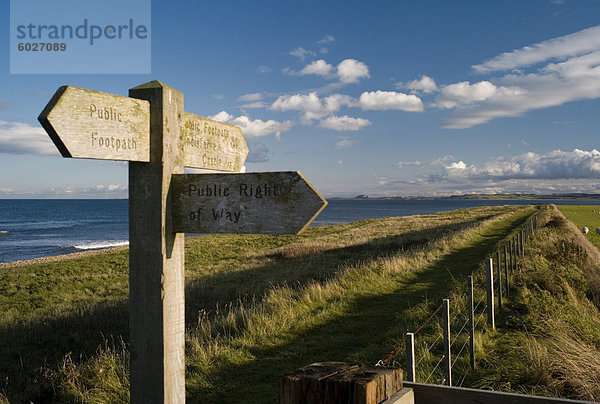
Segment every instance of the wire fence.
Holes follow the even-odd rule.
[[[495,311],[502,308],[503,298],[510,295],[510,278],[513,273],[519,270],[520,258],[524,256],[526,242],[537,228],[538,219],[543,210],[539,210],[535,215],[531,216],[512,238],[498,245],[492,257],[486,259],[474,270],[469,278],[466,296],[454,292],[440,304],[414,332],[406,334],[405,342],[397,345],[381,360],[375,366],[389,366],[394,358],[405,348],[406,354],[406,381],[461,386],[476,367],[476,333],[489,329],[495,329]],[[427,336],[420,341],[416,336],[425,329]],[[453,375],[458,376],[453,384]],[[432,368],[430,363],[435,363]]]

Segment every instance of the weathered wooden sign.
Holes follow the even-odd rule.
[[[171,184],[172,210],[172,220],[175,231],[193,233],[258,233],[293,234],[302,232],[328,203],[299,172],[264,172],[262,173],[227,174],[189,174],[173,175]]]
[[[183,94],[159,81],[153,81],[130,89],[128,98],[69,86],[60,87],[38,118],[63,156],[70,157],[129,161],[129,298],[130,402],[134,404],[159,403],[185,403],[185,314],[184,233],[299,233],[314,219],[327,203],[299,172],[232,174],[183,174],[184,166],[231,172],[240,172],[249,151],[240,128],[184,112]]]
[[[59,88],[38,118],[63,157],[135,161],[148,162],[150,158],[150,117],[148,101],[125,97],[69,86],[64,86]]]
[[[42,125],[64,157],[148,162],[150,157],[150,114],[148,101],[105,93],[69,86],[64,86],[59,88],[38,118]],[[248,153],[248,148],[240,127],[204,118],[184,111],[180,129],[184,141],[183,150],[185,167],[232,172],[239,172],[242,168]]]
[[[232,172],[239,172],[244,164],[248,153],[248,148],[240,128],[236,126],[201,117],[190,113],[184,112],[182,132],[185,140],[184,149],[184,166]]]

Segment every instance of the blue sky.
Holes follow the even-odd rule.
[[[326,196],[443,195],[476,192],[599,192],[600,158],[598,139],[600,120],[600,0],[459,1],[416,1],[218,1],[152,1],[152,74],[9,74],[9,2],[4,0],[0,14],[0,50],[3,55],[0,70],[0,198],[73,197],[127,197],[127,162],[62,159],[36,119],[58,86],[69,85],[126,96],[129,88],[157,79],[185,93],[185,111],[241,126],[250,149],[246,171],[301,171],[321,193]],[[128,58],[116,52],[106,58]]]

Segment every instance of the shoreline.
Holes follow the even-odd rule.
[[[36,264],[59,262],[72,259],[82,258],[116,252],[129,249],[129,246],[120,246],[118,247],[114,247],[84,251],[60,255],[41,257],[25,260],[20,260],[0,263],[0,269],[4,269],[24,266]]]

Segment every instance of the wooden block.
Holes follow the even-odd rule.
[[[377,404],[387,399],[402,388],[402,370],[394,368],[374,367],[367,368],[355,368],[333,375],[326,380],[326,393],[327,401],[324,403],[373,404]]]
[[[283,375],[280,379],[280,404],[320,403],[319,404],[332,401],[325,401],[326,393],[326,386],[325,381],[330,377],[347,370],[358,368],[358,365],[347,364],[342,362],[322,362],[309,365],[289,373]]]

